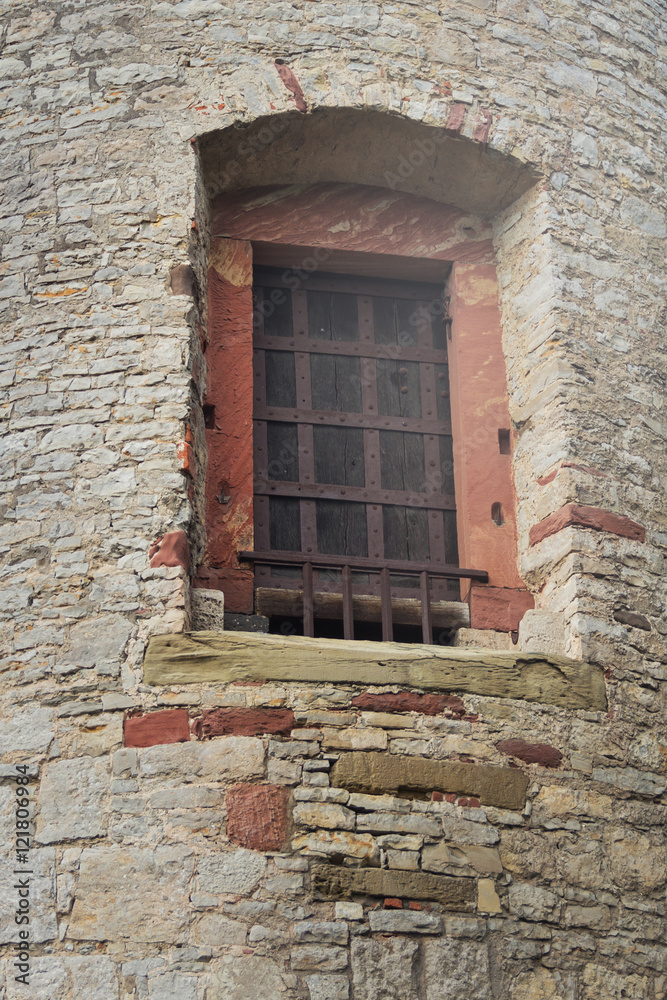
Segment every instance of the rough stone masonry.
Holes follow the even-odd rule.
[[[661,0],[490,0],[374,2],[172,0],[19,2],[0,13],[2,498],[0,504],[2,693],[0,994],[8,1000],[372,1000],[663,1000],[667,994],[666,903],[667,680],[665,318],[667,16]],[[148,642],[191,627],[190,581],[206,547],[204,514],[207,282],[212,197],[250,187],[318,181],[392,187],[464,210],[493,236],[506,362],[518,523],[518,567],[536,602],[520,623],[517,646],[501,631],[492,638],[506,657],[536,654],[586,665],[605,680],[605,703],[578,707],[501,690],[447,690],[310,675],[317,651],[294,652],[295,679],[215,678],[166,680],[143,674]],[[30,985],[17,981],[17,804],[25,789],[30,804]],[[460,630],[458,640],[482,673],[492,637]],[[296,120],[308,159],[295,169],[279,139]],[[353,148],[336,124],[356,119]],[[380,670],[383,653],[365,654],[364,665]]]

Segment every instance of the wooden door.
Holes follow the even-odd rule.
[[[254,290],[254,379],[255,551],[277,550],[429,563],[434,567],[458,564],[447,354],[447,334],[441,286],[318,273],[303,281],[292,271],[256,268]],[[257,587],[299,587],[300,570],[257,565]],[[355,591],[371,594],[379,593],[379,578],[374,574],[354,573]],[[341,573],[321,570],[316,574],[316,590],[337,591]],[[456,600],[458,582],[433,581],[433,598]],[[415,596],[416,578],[392,577],[394,596]]]

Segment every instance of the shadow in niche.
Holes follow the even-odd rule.
[[[209,196],[213,199],[224,193],[271,185],[313,184],[325,181],[371,185],[431,198],[485,216],[492,216],[516,200],[536,182],[539,176],[524,163],[477,142],[446,131],[444,126],[427,125],[392,113],[368,109],[322,108],[308,114],[289,112],[260,118],[249,124],[238,124],[202,136],[198,143],[203,177]]]

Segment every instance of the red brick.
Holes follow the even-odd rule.
[[[402,899],[388,897],[384,899],[384,908],[390,908],[403,909]]]
[[[481,143],[486,143],[487,141],[492,122],[492,115],[488,109],[482,109],[475,122],[473,134],[473,139]]]
[[[469,596],[471,628],[510,632],[516,630],[526,610],[534,608],[534,599],[528,591],[524,590],[478,586],[472,586]]]
[[[582,527],[611,533],[641,542],[645,541],[645,528],[627,517],[594,507],[570,503],[545,518],[530,529],[530,545],[534,545],[569,526]]]
[[[186,742],[190,740],[189,716],[186,709],[171,709],[140,715],[126,717],[124,721],[124,744],[128,747],[146,747],[163,744]]]
[[[423,908],[422,903],[415,901],[410,901],[408,905],[409,909],[421,911]]]
[[[468,799],[468,803],[469,807],[474,808],[479,808],[480,806],[480,800],[475,797],[471,797]]]
[[[454,713],[465,714],[465,705],[459,697],[447,695],[423,694],[408,692],[377,694],[366,692],[354,697],[351,702],[351,706],[367,711],[371,711],[395,713],[415,711],[425,715],[433,716],[448,710]]]
[[[163,566],[170,567],[180,566],[188,573],[190,565],[190,550],[188,537],[183,530],[169,532],[159,537],[149,550],[149,559],[151,568]]]
[[[459,103],[454,103],[451,106],[445,128],[447,132],[455,133],[459,133],[464,125],[466,114],[466,105]]]
[[[269,785],[238,784],[229,789],[226,796],[227,819],[227,835],[232,842],[249,849],[261,851],[281,851],[287,839],[288,819],[287,805],[290,792],[285,786]]]
[[[431,796],[432,801],[443,801],[444,796],[442,792],[436,790],[432,791]]]
[[[197,734],[201,739],[230,734],[246,736],[254,736],[266,734],[288,735],[295,726],[295,719],[292,711],[287,709],[239,708],[237,709],[216,709],[203,711],[202,716],[197,728]]]
[[[541,743],[530,743],[522,739],[512,739],[498,742],[495,746],[503,753],[509,756],[517,757],[527,763],[536,763],[546,767],[554,768],[560,765],[563,755],[559,750],[547,744]]]

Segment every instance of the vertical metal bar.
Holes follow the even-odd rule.
[[[382,568],[380,575],[380,587],[381,603],[382,625],[382,641],[393,641],[392,603],[391,602],[391,588],[390,573],[388,569]]]
[[[420,574],[421,615],[422,619],[422,642],[426,644],[431,644],[432,640],[432,631],[430,601],[430,589],[429,574],[425,571]]]
[[[347,564],[342,570],[343,619],[344,635],[344,639],[354,639],[353,607],[352,588],[352,573],[350,568]]]
[[[304,636],[314,637],[314,611],[313,588],[313,568],[311,563],[304,563],[302,571],[303,589],[303,628]]]

